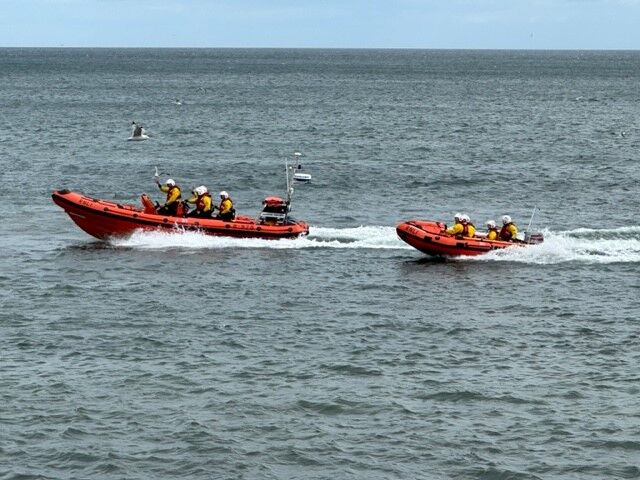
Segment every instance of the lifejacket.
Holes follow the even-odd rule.
[[[166,201],[167,205],[169,205],[169,201],[174,194],[175,190],[177,190],[178,191],[178,195],[176,199],[172,203],[176,202],[177,201],[181,198],[181,193],[180,189],[177,185],[173,185],[175,186],[170,187],[168,191],[167,190]]]
[[[475,226],[470,222],[466,223],[461,223],[462,227],[463,227],[461,231],[454,236],[459,239],[466,238],[472,238],[475,233]],[[470,232],[470,228],[472,229]]]
[[[497,229],[498,228],[489,228],[487,232],[487,239],[492,240],[498,239],[499,233]],[[492,232],[495,234],[494,238],[490,238],[490,236]]]
[[[196,210],[200,212],[210,211],[212,203],[211,202],[211,196],[208,192],[204,194],[199,196],[198,197],[196,201]],[[208,207],[204,199],[204,197],[208,197],[210,201],[209,204],[209,210],[204,210]]]
[[[474,234],[470,235],[470,226],[473,230],[473,233],[475,233],[475,227],[472,223],[468,222],[469,223],[463,223],[463,230],[460,235],[463,237],[472,237],[473,235]]]
[[[231,212],[233,212],[233,203],[230,197],[227,197],[220,202],[219,208],[220,214],[227,214]]]
[[[499,236],[500,240],[508,241],[512,240],[512,234],[508,227],[511,226],[516,226],[511,222],[504,225],[503,226],[500,231]]]

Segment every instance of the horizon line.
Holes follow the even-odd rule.
[[[205,46],[127,46],[75,46],[59,45],[55,46],[49,45],[11,46],[6,46],[0,45],[0,49],[112,49],[135,50],[182,50],[186,49],[199,50],[418,50],[471,51],[596,51],[627,52],[640,51],[640,48],[533,48],[515,47],[507,48],[503,47],[497,48],[450,47],[293,47],[271,46],[219,46],[215,47]]]

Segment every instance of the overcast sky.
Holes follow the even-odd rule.
[[[0,46],[133,47],[278,47],[527,49],[640,49],[640,0],[375,0],[93,0],[0,0]]]

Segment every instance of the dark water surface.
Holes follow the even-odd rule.
[[[0,161],[5,209],[0,236],[0,479],[156,478],[319,479],[587,479],[640,478],[640,297],[640,165],[640,52],[523,52],[473,51],[0,49]],[[314,183],[295,188],[294,214],[312,225],[310,237],[289,241],[237,240],[189,234],[142,233],[104,243],[86,236],[50,199],[51,190],[62,187],[133,204],[144,190],[161,199],[152,181],[155,165],[186,187],[205,183],[212,191],[229,190],[241,212],[255,214],[264,195],[284,193],[284,159],[299,150]],[[535,204],[540,210],[533,222],[547,236],[544,245],[469,260],[433,261],[399,241],[393,225],[409,218],[450,220],[456,211],[467,211],[478,225],[507,213],[526,226]],[[147,142],[127,142],[131,120],[142,122],[151,137]]]

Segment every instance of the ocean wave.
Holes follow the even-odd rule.
[[[533,399],[524,399],[510,395],[490,396],[478,392],[468,391],[444,391],[427,394],[422,394],[417,397],[423,400],[431,400],[445,402],[451,402],[455,403],[460,402],[501,402],[513,404],[541,404],[541,401]]]

